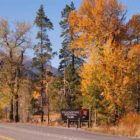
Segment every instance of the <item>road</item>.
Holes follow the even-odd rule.
[[[72,129],[64,128],[48,127],[28,125],[18,124],[0,124],[0,140],[136,140],[134,139],[122,137],[118,137],[112,136],[96,133],[90,133],[83,130],[74,128]]]

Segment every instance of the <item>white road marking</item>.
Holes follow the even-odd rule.
[[[16,140],[14,139],[0,134],[0,138],[4,140]]]

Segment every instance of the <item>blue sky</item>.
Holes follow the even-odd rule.
[[[50,39],[52,43],[53,50],[59,52],[59,50],[61,47],[61,43],[62,39],[60,38],[61,30],[59,26],[59,22],[61,19],[61,12],[65,5],[70,3],[72,0],[0,0],[0,17],[6,18],[7,19],[11,22],[18,21],[27,21],[31,23],[33,23],[34,19],[36,15],[36,11],[37,11],[41,4],[43,4],[46,12],[46,15],[50,18],[54,25],[54,30],[49,33]],[[127,19],[128,19],[135,13],[140,13],[140,0],[118,0],[121,1],[126,5],[127,11]],[[59,60],[57,55],[52,61],[52,65],[56,67],[58,67],[59,63]],[[73,1],[75,4],[77,9],[79,7],[82,1],[83,0],[73,0]],[[36,31],[34,27],[31,32],[31,34],[34,38],[35,37],[35,33]],[[33,55],[31,51],[28,51],[27,54],[31,56]]]

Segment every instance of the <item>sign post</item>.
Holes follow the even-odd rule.
[[[67,119],[67,127],[69,128],[70,127],[69,124],[69,119]]]

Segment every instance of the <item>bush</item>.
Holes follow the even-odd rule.
[[[130,136],[138,136],[138,135],[140,136],[139,132],[140,130],[139,131],[140,127],[140,115],[138,115],[138,114],[134,112],[131,112],[126,115],[119,121],[118,130],[121,134],[121,135]]]

